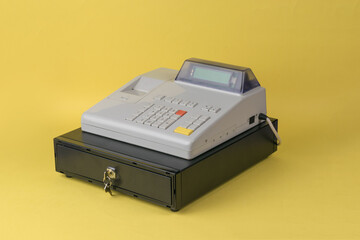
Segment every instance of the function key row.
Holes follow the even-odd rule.
[[[191,108],[195,108],[194,107],[199,104],[198,103],[193,101],[185,100],[178,98],[171,97],[167,97],[163,95],[159,95],[159,96],[154,97],[154,100],[162,100],[169,103],[177,104],[182,106],[186,106]]]

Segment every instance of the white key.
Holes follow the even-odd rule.
[[[177,111],[177,109],[173,109],[173,108],[169,110],[168,113],[175,114]]]
[[[182,100],[179,104],[183,106],[185,106],[190,102],[187,100]]]
[[[205,111],[209,111],[212,107],[207,105],[201,108],[203,109],[201,110]]]
[[[176,98],[171,102],[174,104],[179,104],[181,100],[181,99]]]
[[[189,123],[185,122],[179,125],[181,126],[179,127],[188,128],[188,126],[192,125],[192,123]]]
[[[138,117],[137,115],[133,114],[134,115],[129,115],[131,116],[126,117],[126,120],[132,121]]]
[[[200,115],[191,115],[190,118],[194,120],[196,120],[202,116]]]
[[[191,124],[191,125],[186,128],[188,129],[190,129],[194,131],[200,126],[194,124]]]
[[[139,123],[144,123],[147,119],[148,118],[141,117],[137,119],[136,122]]]
[[[174,99],[173,97],[166,97],[164,100],[167,102],[171,103]]]
[[[145,108],[149,108],[153,106],[153,104],[151,103],[146,103],[146,105],[145,103],[143,107]]]
[[[189,125],[193,123],[195,120],[193,119],[188,119],[184,122]]]
[[[168,119],[165,123],[170,125],[174,123],[176,120],[172,119]]]
[[[168,112],[164,114],[163,117],[168,118],[169,118],[174,114],[172,113]]]
[[[152,117],[153,115],[154,117],[154,114],[146,113],[141,116],[142,117],[148,119]]]
[[[149,126],[156,121],[154,120],[148,119],[150,120],[146,120],[144,123],[145,125],[149,125]]]
[[[155,121],[155,122],[150,125],[154,127],[159,127],[163,122]]]
[[[155,114],[160,110],[155,109],[151,109],[146,113],[149,114]]]
[[[187,106],[192,108],[196,106],[198,104],[195,102],[190,102],[185,106]]]
[[[209,119],[211,118],[207,116],[202,116],[198,119],[204,122],[208,120]]]
[[[155,121],[160,118],[160,116],[154,115],[156,116],[152,116],[152,117],[148,119],[151,120]]]
[[[220,108],[213,107],[209,109],[209,113],[210,112],[216,113],[220,111]]]
[[[168,111],[162,110],[160,110],[160,111],[155,114],[161,116],[162,116]]]
[[[193,122],[194,125],[198,125],[199,126],[203,124],[204,122],[205,121],[197,120]]]
[[[164,106],[160,105],[155,105],[153,108],[157,110],[161,110]]]
[[[157,121],[161,122],[161,123],[165,122],[168,118],[164,117],[160,117]]]
[[[162,95],[159,95],[153,98],[155,100],[161,100],[166,96]]]
[[[162,124],[161,124],[159,128],[164,129],[166,129],[176,121],[172,119],[170,119],[168,120]]]
[[[169,118],[176,120],[180,118],[182,116],[174,114]]]

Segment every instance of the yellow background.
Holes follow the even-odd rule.
[[[194,0],[162,1],[71,0],[51,1],[0,0],[0,162],[0,239],[200,239],[311,239],[360,239],[360,126],[360,92],[360,0],[302,1],[198,1]],[[251,67],[262,85],[267,89],[268,115],[279,118],[279,130],[284,142],[278,151],[266,160],[228,182],[176,213],[155,205],[120,194],[114,197],[107,196],[100,187],[75,179],[68,179],[55,171],[52,138],[79,127],[81,113],[137,75],[159,67],[179,69],[183,61],[190,57],[194,57]]]

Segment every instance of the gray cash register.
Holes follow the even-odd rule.
[[[187,159],[191,159],[249,129],[260,123],[259,114],[266,114],[266,102],[265,89],[261,86],[250,68],[236,66],[198,59],[192,58],[185,61],[180,71],[164,68],[160,68],[138,76],[82,114],[81,127],[82,131],[87,132],[122,141],[146,148]]]
[[[81,129],[77,129],[57,137],[54,140],[55,161],[56,171],[62,173],[68,177],[76,177],[92,183],[103,185],[105,192],[112,194],[113,190],[167,207],[174,211],[178,210],[245,170],[261,161],[277,150],[280,139],[277,133],[278,120],[266,117],[266,108],[265,89],[261,87],[252,71],[248,68],[191,58],[185,61],[180,71],[162,68],[140,75],[82,114]]]

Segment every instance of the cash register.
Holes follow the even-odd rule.
[[[159,68],[136,77],[82,114],[81,121],[81,128],[55,138],[56,170],[70,177],[74,176],[99,184],[103,184],[106,193],[115,190],[158,203],[175,211],[235,175],[262,160],[275,151],[281,140],[277,132],[277,120],[266,117],[266,102],[265,89],[261,86],[250,68],[193,58],[185,60],[179,71],[166,68]]]
[[[130,143],[135,145],[169,154],[190,160],[216,146],[260,123],[259,114],[266,114],[266,106],[265,89],[261,86],[250,68],[218,63],[192,58],[185,61],[180,71],[164,68],[160,68],[138,76],[84,113],[81,120],[81,127],[83,131]]]

